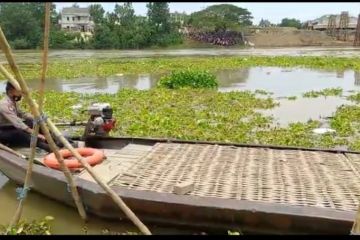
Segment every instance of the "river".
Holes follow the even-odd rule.
[[[345,96],[351,90],[360,90],[360,73],[351,70],[343,71],[337,71],[313,70],[301,68],[254,67],[231,70],[223,70],[216,72],[220,85],[219,91],[225,92],[230,91],[262,89],[273,93],[273,96],[281,105],[270,110],[264,111],[264,113],[274,116],[279,125],[286,125],[291,122],[299,121],[304,122],[310,119],[322,119],[331,115],[340,105],[348,103],[344,97],[310,98],[301,98],[302,94],[308,91],[339,87],[344,89]],[[351,57],[356,56],[360,53],[360,49],[350,48],[322,48],[311,47],[305,48],[253,49],[194,49],[170,50],[96,51],[88,50],[84,51],[72,50],[50,51],[50,61],[57,59],[110,58],[123,58],[169,56],[217,56],[230,55],[234,56],[247,55],[272,56],[286,55],[293,56],[334,56]],[[144,90],[155,87],[162,75],[153,74],[113,76],[103,78],[89,77],[66,80],[62,79],[49,79],[46,86],[47,90],[66,91],[72,91],[84,93],[114,93],[124,88],[132,88]],[[35,193],[30,192],[27,199],[23,216],[27,219],[39,219],[48,215],[52,215],[55,219],[52,225],[54,234],[83,234],[84,225],[75,210]],[[7,224],[15,212],[17,203],[15,190],[17,186],[0,173],[0,224]],[[105,229],[116,232],[136,231],[135,227],[130,223],[119,221],[106,221],[92,216],[87,226],[88,234],[99,234]],[[16,51],[15,55],[18,62],[32,62],[40,59],[40,52],[30,51]],[[150,226],[151,231],[158,234],[177,233],[195,233],[194,231]],[[28,80],[29,86],[34,89],[38,87],[38,80]],[[4,82],[0,82],[0,90],[4,90]],[[297,100],[287,100],[291,96],[297,96]]]
[[[197,56],[328,56],[351,57],[359,56],[360,52],[360,48],[348,47],[289,47],[285,48],[242,48],[238,49],[234,48],[209,48],[187,49],[176,49],[172,50],[170,49],[148,50],[53,50],[49,51],[49,60],[51,61],[61,59],[87,59],[91,58],[102,59],[130,58],[157,57],[161,57],[165,56],[172,57]],[[41,55],[41,51],[27,50],[18,50],[14,52],[16,57],[16,61],[19,63],[33,62],[37,60],[40,64]],[[0,53],[0,59],[4,59],[3,53]]]

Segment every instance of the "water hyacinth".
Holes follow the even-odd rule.
[[[272,116],[266,116],[257,111],[263,109],[271,109],[279,104],[273,98],[263,95],[259,96],[254,92],[247,91],[229,92],[219,92],[208,89],[182,89],[174,90],[162,88],[156,88],[149,90],[142,90],[124,89],[115,94],[81,94],[68,92],[62,93],[51,91],[46,93],[45,100],[46,100],[45,111],[49,116],[61,122],[74,120],[74,115],[70,106],[81,103],[85,108],[92,102],[107,102],[111,104],[114,110],[114,115],[117,119],[117,127],[111,134],[117,136],[174,138],[186,140],[216,141],[255,144],[264,144],[305,147],[332,148],[338,145],[346,145],[355,150],[360,150],[360,143],[354,142],[357,138],[357,131],[360,121],[360,107],[352,106],[344,106],[338,109],[330,121],[331,128],[336,129],[336,134],[318,136],[311,131],[321,126],[320,121],[311,121],[304,123],[293,123],[286,127],[277,127]],[[88,116],[86,111],[80,111],[75,115],[77,121],[86,121]]]
[[[164,87],[169,89],[190,88],[200,88],[217,89],[218,85],[219,85],[215,75],[210,73],[207,71],[196,70],[186,69],[188,70],[174,71],[169,75],[161,78],[158,83],[158,87]]]
[[[50,62],[47,76],[50,78],[60,78],[67,79],[90,76],[100,76],[98,77],[112,76],[118,74],[164,73],[169,73],[172,71],[187,69],[193,69],[213,72],[222,69],[232,69],[261,66],[296,67],[303,67],[315,69],[340,70],[352,69],[355,70],[360,70],[360,57],[351,58],[331,57],[321,57],[303,56],[299,57],[283,56],[270,57],[266,56],[248,56],[244,57],[224,56],[217,56],[215,57],[165,57],[149,58],[127,59],[117,58],[119,59],[97,59],[75,60],[68,60],[54,61]],[[36,63],[30,64],[26,63],[18,65],[25,78],[29,78],[33,79],[38,78],[41,65]]]

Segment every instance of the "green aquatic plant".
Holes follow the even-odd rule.
[[[244,57],[224,56],[217,56],[215,57],[168,57],[146,58],[126,59],[122,58],[108,59],[60,60],[50,62],[47,76],[50,78],[57,78],[68,79],[80,77],[99,77],[112,76],[118,74],[130,74],[153,73],[165,74],[174,71],[186,69],[194,69],[213,72],[217,70],[228,69],[233,69],[249,67],[265,66],[290,68],[293,67],[303,67],[315,69],[340,70],[351,69],[356,70],[360,70],[360,57],[346,58],[325,56],[321,57],[303,56],[298,57],[284,56],[277,56],[273,57],[263,56],[248,56]],[[41,63],[24,63],[18,65],[25,78],[33,79],[38,78],[41,66]]]
[[[157,88],[145,91],[128,89],[122,90],[115,94],[93,94],[61,93],[52,91],[45,93],[45,113],[53,119],[60,122],[71,121],[75,116],[78,121],[85,121],[88,117],[86,111],[79,111],[74,115],[71,106],[79,103],[83,104],[84,109],[92,102],[108,102],[114,107],[114,116],[118,119],[116,129],[111,132],[112,136],[149,137],[172,138],[187,140],[215,141],[256,144],[254,143],[288,146],[332,148],[338,145],[355,146],[352,140],[359,133],[360,125],[360,107],[352,105],[339,107],[330,121],[330,126],[337,132],[333,134],[317,135],[311,131],[321,126],[319,121],[311,121],[304,123],[293,123],[286,127],[276,127],[273,117],[262,114],[261,110],[273,108],[279,104],[270,97],[259,97],[253,92],[248,91],[230,92],[219,92],[208,89],[182,89],[174,90],[163,88]],[[35,98],[39,97],[34,93]]]
[[[286,98],[290,101],[293,101],[297,99],[297,97],[295,96],[291,96],[289,97]]]
[[[164,87],[170,89],[177,89],[186,87],[195,88],[202,88],[217,89],[218,85],[218,82],[215,75],[207,71],[192,70],[188,69],[189,70],[175,71],[170,74],[170,75],[162,77],[159,81],[157,85],[160,87]]]
[[[360,103],[360,93],[355,93],[357,94],[353,94],[347,97],[347,100],[352,101],[358,103]]]
[[[355,134],[359,132],[360,122],[360,107],[355,105],[346,105],[338,108],[330,122],[331,127],[337,131],[340,136],[347,136],[347,137]]]
[[[21,221],[17,224],[8,229],[7,230],[8,226],[2,226],[1,233],[3,236],[4,234],[11,235],[51,235],[51,229],[50,222],[54,220],[55,219],[51,216],[46,216],[44,219],[40,220],[34,220],[30,222],[26,221]]]
[[[228,235],[244,235],[239,231],[232,231],[228,230],[227,234],[228,232]]]
[[[256,89],[255,92],[256,94],[263,95],[271,95],[274,93],[268,92],[265,90],[260,89]]]
[[[327,88],[320,91],[311,91],[303,94],[303,97],[310,98],[316,98],[322,96],[341,96],[343,92],[343,89],[341,88]]]

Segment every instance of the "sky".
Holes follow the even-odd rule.
[[[230,2],[229,4],[248,9],[253,15],[253,21],[256,25],[262,18],[266,19],[275,24],[280,23],[282,18],[295,18],[302,21],[313,20],[325,14],[340,14],[341,11],[348,11],[350,16],[357,17],[360,12],[360,2],[284,2],[258,2],[254,3],[250,2]],[[170,12],[176,12],[174,11],[190,13],[201,10],[211,5],[220,4],[220,2],[169,2]],[[133,5],[136,15],[146,15],[147,10],[146,6],[146,2],[134,2]],[[101,4],[106,11],[111,12],[114,10],[115,2],[97,2]],[[74,4],[74,2],[63,2],[59,3],[55,2],[58,12],[64,7],[68,7]],[[77,4],[81,7],[85,7],[96,2],[79,2]],[[221,2],[222,5],[225,2]]]

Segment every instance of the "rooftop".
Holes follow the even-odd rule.
[[[66,14],[81,15],[86,15],[86,16],[90,14],[90,12],[88,7],[84,8],[76,7],[64,7],[62,10],[62,14]]]

